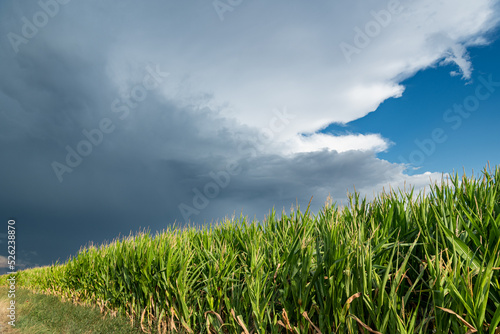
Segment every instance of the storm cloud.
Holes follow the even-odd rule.
[[[440,172],[406,175],[404,165],[379,159],[376,154],[391,148],[392,142],[376,133],[355,133],[336,136],[319,132],[331,123],[343,124],[374,112],[383,101],[404,95],[403,79],[439,62],[454,63],[461,77],[468,80],[473,69],[466,47],[487,43],[487,33],[497,26],[498,8],[490,1],[375,1],[360,7],[361,1],[349,2],[318,1],[314,6],[303,1],[243,1],[220,7],[220,2],[202,1],[179,2],[167,1],[37,1],[3,1],[0,5],[1,60],[0,65],[0,149],[2,154],[0,208],[2,219],[15,218],[22,266],[41,265],[65,259],[89,241],[100,242],[143,228],[158,230],[174,224],[203,224],[239,213],[260,219],[272,208],[288,210],[295,202],[305,207],[313,195],[312,208],[316,212],[329,196],[340,204],[354,187],[370,198],[383,189],[402,187],[406,183],[420,189],[442,177]]]

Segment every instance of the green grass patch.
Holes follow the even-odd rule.
[[[129,319],[122,316],[117,317],[103,316],[100,311],[91,307],[76,305],[70,302],[62,302],[58,297],[48,295],[32,293],[25,289],[16,288],[16,324],[15,328],[17,333],[23,333],[36,334],[40,333],[61,334],[65,333],[69,334],[112,333],[135,334],[142,333],[140,330],[132,328]],[[0,301],[3,301],[2,305],[7,305],[8,300],[6,287],[0,287]],[[2,324],[6,331],[11,326],[5,323],[2,318]]]

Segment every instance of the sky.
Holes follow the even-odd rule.
[[[88,242],[100,243],[144,229],[159,231],[170,226],[198,226],[241,215],[260,220],[274,207],[279,212],[310,203],[316,213],[329,197],[339,205],[346,204],[347,192],[355,189],[371,200],[384,189],[410,187],[420,191],[449,174],[479,172],[488,164],[500,164],[499,140],[500,66],[499,2],[488,0],[315,1],[281,0],[270,2],[259,0],[130,1],[6,0],[0,2],[0,212],[0,273],[7,270],[7,228],[10,218],[16,221],[16,269],[64,262]]]

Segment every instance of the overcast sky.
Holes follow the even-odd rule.
[[[410,186],[420,189],[454,170],[483,167],[487,161],[499,164],[498,135],[492,134],[498,121],[499,83],[497,28],[500,11],[497,1],[484,0],[342,1],[269,1],[255,0],[131,1],[5,0],[0,3],[0,151],[0,211],[5,229],[0,235],[1,254],[7,255],[7,219],[16,219],[18,268],[64,261],[90,240],[98,243],[145,228],[157,231],[172,225],[203,224],[237,214],[261,219],[272,208],[289,210],[296,202],[305,207],[313,195],[312,210],[319,211],[329,194],[337,203],[346,202],[346,191],[356,189],[370,198],[384,188]],[[482,140],[481,126],[491,129],[490,140]],[[5,257],[0,257],[0,267],[5,266]]]

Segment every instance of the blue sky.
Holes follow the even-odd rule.
[[[472,79],[464,79],[457,76],[451,76],[450,72],[457,70],[457,66],[453,64],[432,67],[419,72],[414,76],[405,80],[401,84],[407,88],[401,97],[386,100],[373,112],[361,118],[345,124],[332,124],[322,131],[335,134],[352,133],[379,133],[393,143],[386,151],[377,154],[379,158],[394,162],[406,162],[410,165],[407,173],[411,175],[423,171],[440,171],[444,173],[463,172],[463,169],[468,174],[482,171],[488,161],[492,166],[500,164],[500,132],[497,127],[500,122],[500,89],[496,88],[486,100],[480,102],[477,110],[470,112],[470,116],[446,121],[444,118],[445,112],[456,104],[462,104],[467,96],[475,95],[476,86],[481,85],[480,77],[487,78],[491,75],[494,82],[500,82],[500,43],[498,31],[490,35],[491,44],[469,49],[469,56],[474,68]],[[432,131],[437,128],[443,129],[446,141],[435,144],[435,148],[430,155],[420,148],[414,141],[423,142],[432,138]],[[414,150],[421,151],[424,155],[414,155],[412,160],[411,155]],[[457,113],[453,117],[460,117]]]
[[[500,90],[492,92],[459,127],[447,110],[457,104],[474,102],[476,91],[484,80],[500,81],[499,56],[500,2],[487,0],[432,0],[316,1],[314,6],[302,0],[206,1],[124,0],[120,1],[6,0],[0,2],[0,187],[0,215],[5,223],[12,218],[19,222],[18,245],[19,268],[63,261],[90,241],[98,243],[145,228],[158,232],[169,226],[202,225],[240,214],[261,220],[272,208],[289,210],[292,205],[306,206],[312,196],[311,211],[318,212],[329,197],[338,203],[346,203],[347,192],[355,189],[370,200],[384,189],[411,185],[419,192],[451,171],[480,171],[488,161],[499,165],[498,136]],[[422,153],[415,141],[422,141],[435,146],[430,154]],[[0,251],[0,271],[6,268],[6,252]],[[0,232],[0,248],[5,250],[7,234]],[[428,143],[433,132],[439,143]]]

